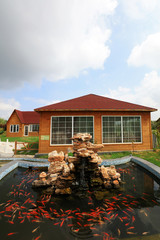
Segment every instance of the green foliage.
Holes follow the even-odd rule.
[[[152,130],[157,130],[157,122],[155,121],[151,121],[151,124]]]
[[[69,152],[68,155],[69,156],[73,157],[74,156],[72,152]]]
[[[2,128],[0,128],[0,133],[1,135],[4,131],[4,129]]]
[[[7,122],[8,121],[2,118],[0,118],[0,124],[6,124]]]
[[[156,136],[157,144],[156,148],[160,148],[160,134],[159,130],[152,130],[152,133]]]

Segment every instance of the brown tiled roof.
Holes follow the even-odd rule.
[[[21,123],[26,124],[39,124],[40,117],[39,113],[32,111],[23,111],[15,110],[15,111],[17,114],[21,122]]]
[[[112,111],[151,111],[149,112],[158,110],[157,109],[139,105],[126,102],[109,98],[93,94],[90,94],[83,96],[69,100],[49,105],[35,109],[35,111],[39,112],[40,111],[88,111],[107,111],[105,110]]]

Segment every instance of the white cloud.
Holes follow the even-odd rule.
[[[160,86],[160,77],[156,71],[152,71],[151,73],[145,74],[145,76],[144,78],[136,88],[132,89],[128,88],[118,87],[117,89],[113,90],[110,89],[108,94],[107,97],[113,98],[121,100],[126,101],[133,103],[138,104],[149,107],[158,109],[158,111],[152,113],[152,116],[153,120],[157,120],[160,116],[160,96],[159,92]]]
[[[15,108],[16,109],[20,109],[20,103],[14,99],[13,98],[9,99],[0,98],[0,118],[8,119]]]
[[[38,82],[44,77],[51,81],[55,81],[69,77],[78,76],[80,72],[89,68],[96,69],[103,68],[104,62],[110,55],[110,50],[107,44],[111,34],[111,30],[107,25],[107,18],[113,14],[117,4],[117,0],[60,0],[56,1],[48,0],[44,1],[40,0],[13,0],[0,1],[0,30],[1,34],[0,49],[0,76],[1,88],[15,87],[21,84],[25,81]]]
[[[125,13],[129,18],[137,20],[145,18],[146,16],[150,14],[155,10],[157,10],[157,7],[159,7],[159,0],[126,0],[120,0],[121,2]]]
[[[137,67],[145,65],[153,69],[157,69],[160,68],[160,31],[159,33],[153,34],[148,36],[145,41],[144,40],[141,44],[134,47],[127,61],[129,65],[132,65]]]

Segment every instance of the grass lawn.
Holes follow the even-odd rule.
[[[6,141],[8,138],[9,142],[16,142],[14,141],[21,142],[38,142],[39,141],[39,137],[6,137],[6,132],[2,133],[4,134],[0,134],[0,137],[1,141]]]
[[[144,151],[146,152],[137,152],[136,154],[136,152],[131,155],[136,156],[146,160],[160,167],[160,151],[151,151],[153,152],[149,151]]]
[[[130,153],[132,152],[117,152],[113,153],[106,153],[99,156],[103,159],[112,159],[124,157],[132,154]]]
[[[160,167],[160,151],[143,151],[141,152],[133,152],[135,153],[129,152],[123,152],[109,153],[101,155],[99,155],[103,158],[101,159],[112,159],[124,157],[132,154],[132,155],[146,160]]]

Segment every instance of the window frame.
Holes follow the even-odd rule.
[[[38,126],[38,131],[33,131],[33,125],[38,125],[39,127],[39,124],[29,124],[29,132],[39,132],[39,128]]]
[[[10,127],[10,133],[18,133],[19,131],[19,124],[11,124]],[[15,125],[16,127],[16,131],[13,131],[14,127]],[[12,127],[12,131],[11,129]],[[18,130],[17,131],[17,129],[18,129]]]
[[[143,143],[142,134],[142,120],[141,115],[103,115],[101,116],[102,130],[102,144],[106,145],[111,144],[109,145],[114,144],[114,145],[117,144],[133,144],[131,143],[137,144],[141,144]],[[103,117],[120,117],[121,119],[121,136],[122,142],[118,143],[111,143],[113,142],[109,143],[104,143],[103,140]],[[139,117],[140,119],[140,133],[141,141],[139,142],[124,142],[123,139],[123,117]]]
[[[67,115],[58,116],[60,115],[56,116],[51,116],[50,123],[50,146],[63,146],[61,145],[66,146],[71,146],[73,145],[73,141],[71,144],[55,144],[51,143],[52,139],[52,118],[55,117],[71,117],[72,119],[72,138],[74,134],[74,117],[92,117],[93,121],[93,141],[94,139],[94,116],[92,115],[86,115],[88,116],[84,115],[71,115],[73,116]]]

